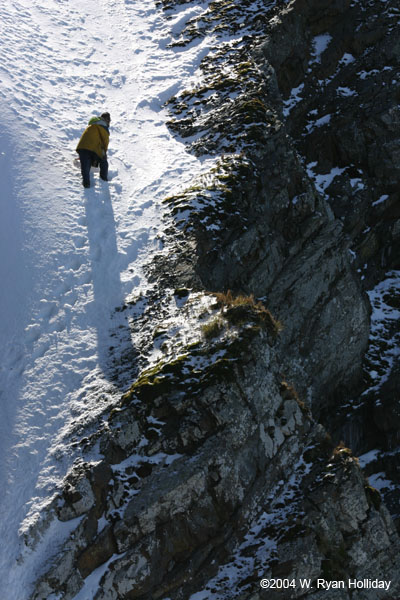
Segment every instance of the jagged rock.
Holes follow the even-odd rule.
[[[94,571],[98,567],[103,564],[117,552],[117,547],[111,527],[107,527],[96,537],[95,541],[84,550],[77,560],[77,566],[82,577],[84,578]]]
[[[63,490],[63,499],[64,501],[58,511],[58,516],[61,521],[66,521],[78,517],[87,512],[95,505],[95,497],[90,483],[86,476],[87,466],[85,463],[78,463],[66,477]]]
[[[264,541],[256,535],[249,544],[257,557],[250,573],[246,569],[236,575],[244,590],[250,594],[256,575],[298,577],[304,566],[305,577],[320,575],[323,561],[333,561],[348,574],[348,565],[340,559],[342,546],[352,556],[351,565],[363,571],[362,557],[371,545],[382,554],[382,565],[389,546],[398,543],[394,528],[383,508],[375,508],[366,496],[367,485],[355,460],[347,449],[340,448],[329,458],[329,443],[322,428],[316,425],[290,385],[279,381],[275,350],[266,343],[266,334],[258,334],[242,342],[244,353],[236,360],[227,380],[193,389],[191,399],[178,391],[186,368],[175,371],[167,386],[158,386],[149,394],[149,375],[124,398],[116,418],[109,422],[110,431],[119,427],[125,411],[131,423],[136,412],[138,427],[145,427],[144,414],[152,421],[159,418],[158,407],[166,403],[174,406],[178,419],[168,410],[160,434],[164,439],[164,446],[175,459],[171,464],[154,461],[151,472],[143,474],[140,483],[126,488],[129,493],[121,505],[117,486],[110,486],[105,509],[108,526],[84,542],[82,532],[67,543],[60,562],[41,582],[39,589],[63,590],[63,597],[72,598],[80,579],[74,572],[77,567],[82,578],[111,558],[113,567],[105,572],[96,600],[126,597],[146,598],[168,596],[178,600],[183,600],[205,585],[219,585],[219,566],[239,560],[244,537],[252,524],[258,533],[266,511],[272,515],[263,525],[267,538],[274,541],[266,555],[262,549]],[[140,461],[134,456],[113,467],[113,480],[127,481],[137,466],[153,456],[157,438],[141,449]],[[214,427],[192,431],[194,445],[187,448],[178,432],[185,427],[186,414],[194,424],[205,410],[214,416],[208,420]],[[89,483],[100,466],[86,465],[85,477]],[[102,481],[107,481],[108,468],[104,465]],[[82,490],[81,472],[78,483]]]
[[[400,427],[400,397],[399,393],[400,387],[400,370],[399,365],[395,365],[389,376],[388,380],[383,383],[380,389],[380,401],[374,408],[374,419],[379,429],[387,434],[390,432],[394,433],[396,437]]]
[[[337,381],[343,387],[355,388],[361,379],[361,360],[368,341],[368,307],[350,261],[349,246],[339,221],[335,220],[327,201],[316,193],[307,178],[306,173],[276,113],[271,109],[277,127],[260,132],[262,144],[247,147],[246,152],[252,159],[248,164],[243,158],[222,162],[216,175],[224,184],[224,190],[229,184],[229,193],[225,191],[226,201],[222,200],[218,219],[222,221],[219,230],[213,230],[212,244],[208,243],[210,239],[207,210],[193,216],[193,232],[196,237],[198,249],[196,271],[206,288],[242,290],[267,298],[270,307],[284,325],[282,356],[289,374],[303,392],[309,388],[315,396],[320,396],[321,389],[313,374],[321,371],[320,380],[333,396]],[[264,106],[276,105],[278,98],[271,99],[275,87],[257,85],[258,98]],[[219,106],[218,111],[208,111],[208,120],[212,118],[214,131],[225,120],[230,122],[231,102],[228,113]],[[189,190],[187,195],[172,201],[175,211],[180,203],[190,208],[193,191]],[[255,55],[263,72],[270,75],[270,66],[265,60],[263,52],[256,50]],[[328,339],[342,351],[326,362]],[[203,193],[200,188],[193,203],[199,205]]]
[[[374,3],[360,2],[326,3],[338,11],[329,27],[326,22],[326,17],[319,3],[292,2],[280,15],[280,22],[271,23],[267,42],[262,47],[264,54],[276,69],[279,83],[287,108],[287,125],[298,149],[308,164],[313,164],[317,174],[328,175],[335,168],[340,169],[325,190],[335,214],[340,217],[354,241],[354,250],[359,256],[359,266],[368,261],[375,264],[364,281],[369,285],[379,280],[382,270],[399,263],[399,256],[392,243],[392,232],[396,225],[396,219],[375,222],[374,205],[386,195],[391,203],[398,195],[399,163],[397,155],[399,128],[397,101],[399,82],[394,70],[399,50],[396,30],[398,10],[389,3],[386,11],[377,11]],[[326,48],[318,57],[318,61],[312,59],[312,42],[318,35],[326,37]],[[373,245],[366,240],[372,224],[374,231]],[[283,35],[288,47],[282,52],[280,41]],[[298,88],[298,96],[292,94]]]

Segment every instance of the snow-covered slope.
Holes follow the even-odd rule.
[[[155,249],[160,249],[162,241],[162,198],[184,185],[208,163],[188,155],[183,145],[171,137],[165,124],[166,115],[161,105],[190,79],[208,49],[205,41],[194,43],[189,49],[168,49],[169,36],[200,9],[183,7],[174,20],[165,21],[152,1],[110,0],[80,2],[76,0],[4,0],[0,7],[0,95],[2,109],[0,131],[1,200],[0,205],[0,324],[1,530],[0,570],[3,596],[6,600],[24,600],[29,594],[36,567],[35,556],[26,556],[23,565],[17,565],[21,536],[36,520],[43,502],[49,496],[74,458],[66,439],[76,424],[91,420],[116,398],[127,382],[112,369],[109,351],[116,334],[125,351],[135,353],[128,323],[122,312],[115,312],[129,294],[145,290],[147,285],[142,267]],[[109,156],[111,181],[106,184],[94,172],[92,189],[83,190],[75,148],[80,135],[90,117],[107,109],[112,116]]]

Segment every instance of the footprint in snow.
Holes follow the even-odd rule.
[[[55,295],[58,297],[63,296],[67,294],[71,291],[72,287],[72,285],[70,281],[64,279],[56,288],[55,291]]]
[[[36,341],[40,336],[41,330],[39,324],[33,324],[28,326],[25,330],[25,338],[27,343],[32,343]]]
[[[90,284],[92,281],[92,275],[90,270],[87,270],[78,280],[79,284],[84,285]],[[75,298],[74,303],[76,302],[77,298]]]
[[[71,261],[70,268],[74,271],[78,271],[82,265],[83,264],[81,260],[78,258],[76,258]]]
[[[50,319],[55,313],[57,309],[57,302],[52,301],[48,301],[44,299],[43,298],[40,302],[41,308],[39,315],[41,318],[45,318]]]
[[[77,236],[72,240],[75,246],[75,247],[79,249],[84,247],[85,246],[87,241],[85,237],[83,236]]]
[[[59,333],[65,330],[66,328],[66,322],[64,318],[60,318],[56,320],[52,327],[52,331],[55,332]]]
[[[37,348],[33,351],[31,356],[33,360],[35,360],[44,356],[49,349],[51,345],[49,341],[45,341]]]

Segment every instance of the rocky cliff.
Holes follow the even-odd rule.
[[[398,368],[395,361],[398,338],[398,238],[400,234],[398,204],[399,81],[398,76],[400,11],[394,2],[335,0],[294,0],[287,2],[213,0],[183,28],[174,43],[182,48],[204,36],[213,36],[213,45],[201,65],[201,77],[168,101],[171,129],[195,154],[215,157],[214,166],[180,195],[164,199],[168,227],[163,250],[147,267],[154,288],[147,298],[132,298],[123,306],[141,340],[138,377],[119,402],[85,437],[73,469],[66,475],[63,489],[49,503],[42,527],[55,518],[70,525],[72,534],[39,578],[32,600],[73,599],[90,577],[98,582],[96,600],[314,598],[397,599],[400,595],[396,495],[398,480]],[[391,581],[389,590],[365,584],[353,591],[347,581]],[[165,0],[158,6],[167,19],[177,9],[178,1]],[[261,578],[285,582],[285,588],[262,589]],[[383,470],[388,484],[379,492],[372,484]],[[346,582],[345,588],[325,587],[317,582]],[[158,360],[148,359],[156,347]],[[28,544],[41,533],[34,530]]]

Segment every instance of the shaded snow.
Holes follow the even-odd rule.
[[[380,196],[380,198],[374,202],[373,201],[372,206],[375,206],[385,202],[389,197],[389,196],[385,194],[385,195]]]
[[[365,468],[369,463],[373,462],[378,458],[379,454],[379,450],[375,449],[373,449],[362,455],[358,457],[359,463],[362,469],[366,469]]]
[[[319,164],[316,162],[312,162],[307,165],[307,173],[314,182],[315,187],[320,193],[325,194],[325,190],[329,187],[335,177],[343,173],[347,169],[345,168],[333,167],[329,173],[323,174],[319,174],[315,173],[314,169]]]
[[[400,351],[400,336],[396,327],[400,317],[400,311],[397,307],[400,294],[400,271],[387,272],[386,278],[371,290],[367,292],[370,300],[372,311],[371,317],[370,344],[366,357],[368,366],[367,371],[373,383],[364,394],[374,391],[378,391],[381,386],[388,378],[395,362],[399,361]]]
[[[298,509],[295,498],[299,493],[299,489],[302,478],[310,472],[311,466],[302,456],[294,466],[293,473],[287,481],[280,480],[270,492],[265,504],[269,512],[263,512],[257,517],[241,543],[233,549],[230,561],[220,566],[216,575],[206,585],[204,589],[191,595],[189,600],[224,600],[243,597],[243,592],[247,591],[246,580],[251,581],[256,577],[267,577],[270,572],[271,559],[276,559],[277,537],[283,535],[286,529],[290,529],[290,515]],[[248,584],[250,589],[254,582]]]
[[[352,54],[348,53],[344,53],[342,57],[339,62],[339,65],[343,66],[343,65],[345,66],[352,63],[353,61],[354,63],[356,59],[355,58]]]
[[[126,554],[118,554],[113,555],[110,559],[103,564],[92,572],[85,580],[85,584],[80,591],[74,598],[74,600],[92,600],[99,587],[100,581],[103,576],[106,572],[111,564],[115,561],[121,559]]]
[[[304,98],[300,95],[304,88],[304,82],[297,87],[292,89],[290,96],[287,100],[283,102],[284,106],[283,111],[284,116],[288,116],[293,108]]]
[[[350,180],[350,184],[352,188],[356,191],[361,191],[359,190],[365,189],[365,184],[363,183],[361,178],[351,178]]]
[[[314,121],[309,123],[306,127],[308,133],[310,133],[316,128],[322,127],[329,124],[331,119],[331,114],[327,114]]]
[[[339,86],[336,91],[337,95],[338,95],[342,97],[349,97],[353,96],[358,95],[356,91],[348,87],[345,87]]]
[[[311,59],[310,64],[317,63],[321,63],[321,56],[328,46],[332,39],[332,37],[329,33],[325,33],[314,37],[312,41],[312,47],[313,49],[311,54],[312,58]]]

